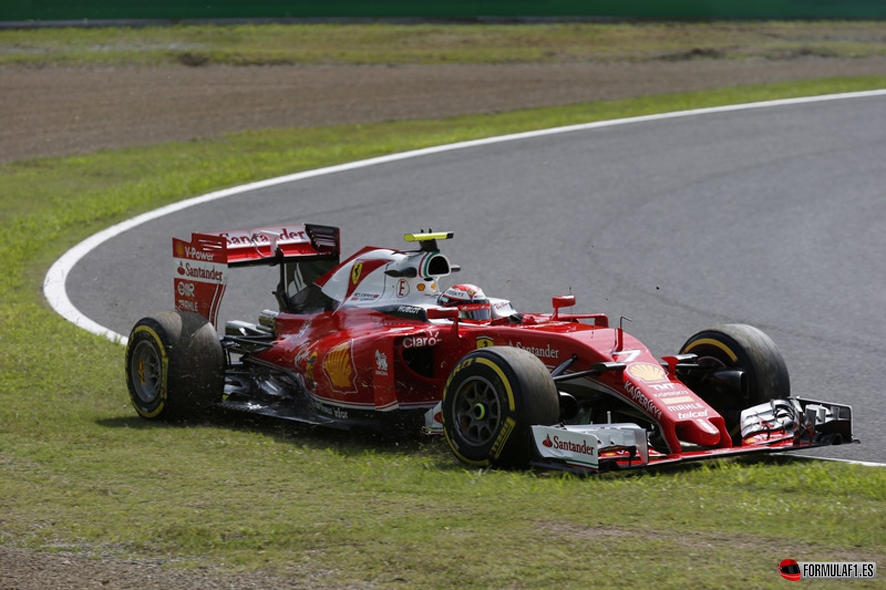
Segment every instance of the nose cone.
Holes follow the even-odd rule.
[[[720,443],[721,433],[718,427],[712,424],[710,420],[706,418],[699,417],[676,424],[676,433],[679,439],[688,443],[703,446],[715,446]]]

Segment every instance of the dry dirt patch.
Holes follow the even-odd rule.
[[[0,112],[4,113],[0,134],[0,163],[35,157],[80,153],[168,141],[183,141],[249,129],[359,123],[483,113],[721,87],[732,85],[886,73],[886,58],[834,59],[809,56],[786,60],[721,60],[695,54],[676,56],[655,62],[435,65],[204,66],[44,68],[0,68]]]
[[[169,141],[182,141],[249,129],[310,126],[420,118],[432,118],[714,88],[731,85],[799,80],[835,76],[886,74],[886,58],[842,59],[802,56],[788,60],[718,60],[709,55],[691,53],[656,62],[458,65],[203,66],[76,68],[0,68],[0,163],[33,157],[72,154]],[[40,553],[0,546],[0,587],[11,590],[84,589],[237,589],[322,587],[321,580],[296,576],[290,579],[256,573],[247,576],[204,570],[167,569],[168,561],[97,558],[71,553]]]

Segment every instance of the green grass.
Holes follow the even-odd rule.
[[[464,24],[383,25],[373,24],[191,26],[97,29],[0,30],[0,65],[164,64],[177,62],[192,65],[219,63],[239,65],[255,64],[378,63],[488,63],[686,59],[694,57],[738,59],[786,59],[809,56],[840,57],[864,57],[886,55],[886,22],[815,21],[811,22],[756,22],[609,24],[581,23],[484,26]]]
[[[785,583],[774,571],[780,559],[886,561],[886,470],[808,461],[723,462],[631,476],[608,475],[584,480],[556,474],[478,471],[461,467],[439,439],[385,441],[267,421],[224,420],[180,426],[150,423],[137,418],[128,402],[123,376],[123,348],[65,322],[48,309],[39,292],[46,268],[64,251],[92,233],[128,217],[171,202],[235,184],[410,149],[502,133],[673,110],[794,96],[885,87],[886,76],[749,87],[439,120],[240,133],[215,139],[13,163],[0,169],[0,544],[52,551],[71,550],[93,555],[168,559],[176,567],[214,566],[245,571],[261,570],[327,585],[459,587],[767,587]]]

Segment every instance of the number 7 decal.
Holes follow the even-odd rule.
[[[624,362],[628,363],[633,361],[641,354],[641,350],[621,350],[613,353],[613,357]]]

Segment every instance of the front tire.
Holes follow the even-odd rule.
[[[479,467],[528,468],[534,453],[530,428],[533,424],[548,425],[557,423],[559,419],[559,395],[548,370],[539,359],[527,351],[510,347],[485,347],[467,354],[452,371],[445,387],[442,402],[442,419],[445,435],[452,451],[462,462]]]
[[[681,349],[681,353],[692,353],[698,356],[698,363],[710,370],[696,375],[689,374],[680,376],[683,381],[722,416],[735,444],[740,444],[740,414],[742,410],[778,398],[790,397],[790,381],[785,362],[778,348],[768,335],[753,326],[742,324],[724,324],[699,332],[688,339]],[[715,375],[729,375],[729,369],[737,369],[742,372],[741,379],[730,385],[725,379],[717,381]]]
[[[126,351],[126,377],[130,398],[139,416],[148,419],[180,420],[204,414],[221,399],[224,388],[224,354],[218,337],[212,324],[202,316],[192,313],[164,312],[154,316],[143,318],[136,323],[129,336]]]

